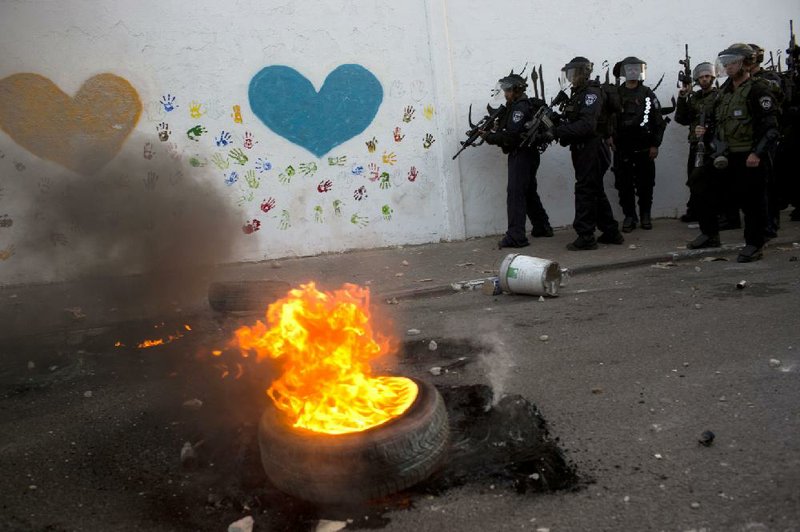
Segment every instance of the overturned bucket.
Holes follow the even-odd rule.
[[[509,254],[502,261],[499,271],[500,287],[506,292],[520,294],[556,296],[562,283],[563,272],[558,263],[545,259],[517,254]]]

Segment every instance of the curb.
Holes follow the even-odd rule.
[[[677,262],[710,256],[720,256],[731,255],[743,248],[744,244],[726,245],[719,248],[712,248],[692,250],[679,250],[644,256],[632,259],[595,264],[590,264],[568,268],[570,275],[595,273],[641,266],[663,262]],[[454,294],[461,291],[453,289],[452,284],[447,284],[420,288],[414,288],[377,294],[378,298],[387,302],[393,300],[410,300],[431,298]],[[783,246],[791,246],[795,243],[795,239],[776,239],[765,244],[765,248]],[[474,281],[481,281],[484,279],[477,279]]]

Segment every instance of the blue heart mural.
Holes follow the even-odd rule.
[[[377,78],[368,69],[356,64],[345,64],[338,67],[329,74],[318,93],[308,79],[291,67],[275,65],[264,68],[254,76],[249,85],[249,101],[253,113],[273,132],[306,149],[318,157],[322,157],[332,149],[364,131],[373,120],[383,99],[383,89]]]

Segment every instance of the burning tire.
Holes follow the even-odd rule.
[[[414,402],[402,415],[383,424],[361,432],[331,435],[288,426],[281,412],[270,402],[261,419],[259,429],[259,442],[262,462],[267,475],[278,489],[296,497],[318,503],[353,503],[381,497],[403,490],[427,478],[444,462],[449,441],[449,425],[444,400],[432,384],[415,380],[420,390]]]

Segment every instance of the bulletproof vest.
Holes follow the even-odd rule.
[[[775,72],[766,70],[763,68],[750,77],[755,81],[766,83],[774,98],[778,104],[779,108],[785,97],[783,86],[783,80],[779,74]]]
[[[587,90],[589,86],[600,88],[599,82],[591,81],[586,86],[575,92],[571,95],[569,100],[565,106],[563,113],[569,122],[577,121],[580,117],[580,112],[583,105],[585,105]],[[604,106],[599,114],[604,115],[606,102],[602,90],[599,91],[599,101],[595,104]],[[602,134],[601,123],[599,119],[595,131],[596,134]],[[606,124],[610,123],[606,120]]]
[[[631,133],[638,129],[648,128],[649,122],[649,114],[652,112],[660,112],[655,108],[653,99],[650,95],[650,91],[644,85],[640,84],[636,89],[630,90],[621,86],[619,92],[621,110],[619,114],[619,122],[620,130]]]
[[[599,135],[604,138],[610,137],[613,132],[614,119],[615,115],[621,112],[621,104],[618,91],[616,85],[608,83],[602,85],[595,82],[597,87],[600,88],[602,110],[598,118],[598,122],[596,130]]]
[[[717,133],[721,140],[727,142],[731,152],[748,152],[752,149],[753,139],[753,118],[748,105],[748,98],[753,85],[752,80],[748,80],[732,91],[725,90],[720,93],[717,99],[718,103],[715,114],[717,125]]]

